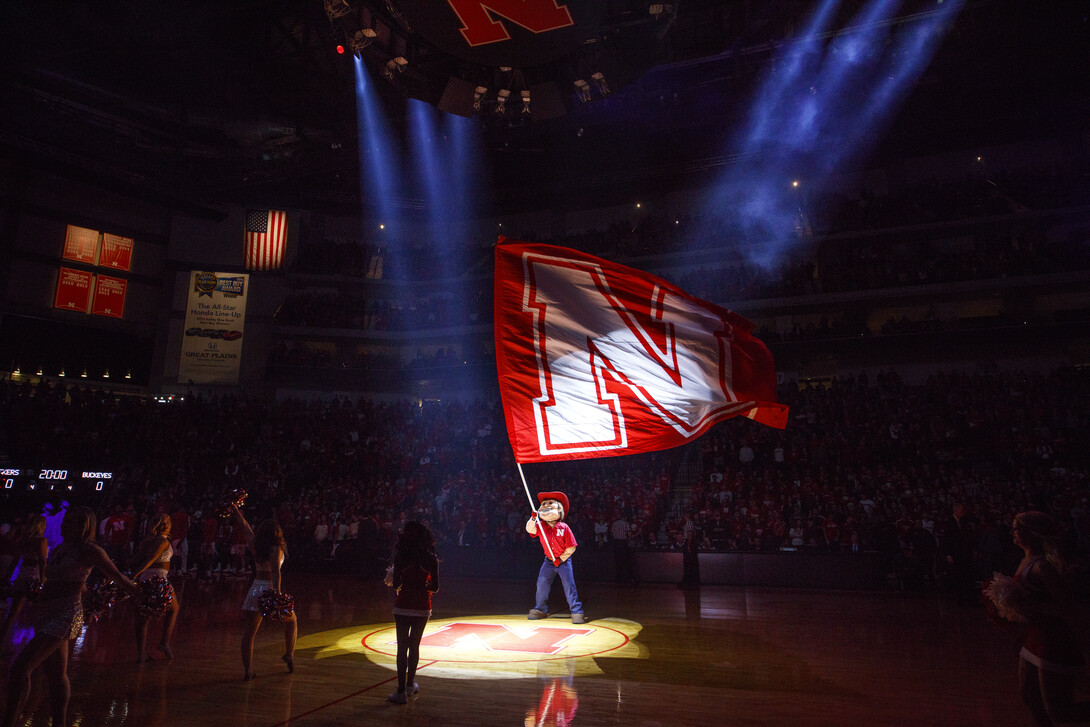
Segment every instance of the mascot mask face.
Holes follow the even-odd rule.
[[[559,501],[552,499],[548,499],[541,502],[538,512],[539,518],[548,523],[554,523],[564,518],[564,512],[563,507]]]

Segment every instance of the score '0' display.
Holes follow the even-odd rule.
[[[51,468],[0,468],[0,488],[8,494],[25,493],[86,495],[103,493],[109,489],[113,479],[113,473],[109,471],[75,469],[55,467]]]

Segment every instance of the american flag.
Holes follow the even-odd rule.
[[[245,268],[253,270],[279,270],[283,265],[286,237],[287,212],[271,210],[247,210],[244,235],[245,255]]]

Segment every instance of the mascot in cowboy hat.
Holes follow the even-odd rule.
[[[540,505],[537,511],[526,523],[526,531],[541,542],[546,557],[538,573],[535,607],[528,614],[528,619],[543,619],[548,617],[547,601],[553,581],[559,575],[569,607],[572,623],[581,624],[587,621],[577,592],[571,560],[577,546],[576,538],[568,525],[563,521],[569,510],[568,496],[561,492],[543,492],[536,495]]]

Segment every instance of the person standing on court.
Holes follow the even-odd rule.
[[[388,696],[388,701],[397,704],[406,704],[409,696],[419,693],[419,686],[414,680],[419,661],[419,649],[424,630],[432,612],[432,594],[439,590],[439,561],[435,546],[435,536],[428,527],[419,521],[412,520],[406,522],[396,544],[393,562],[387,570],[385,584],[395,589],[396,595],[393,609],[397,641],[397,663],[398,684],[397,691]]]
[[[961,503],[955,503],[952,507],[951,516],[946,522],[942,534],[940,545],[946,571],[947,584],[956,597],[959,604],[971,606],[976,596],[972,581],[972,564],[974,541],[972,524],[967,516],[965,505]]]
[[[546,557],[540,568],[536,585],[535,604],[527,616],[532,620],[548,618],[548,598],[552,583],[559,575],[570,611],[572,623],[579,624],[585,623],[585,616],[575,583],[573,570],[570,559],[578,545],[571,528],[563,521],[568,511],[568,497],[562,492],[544,492],[537,495],[540,505],[539,509],[527,522],[525,528],[530,535],[539,539]]]
[[[630,534],[630,525],[622,511],[618,512],[610,527],[610,538],[614,554],[615,570],[615,578],[617,583],[636,583],[629,538]]]

